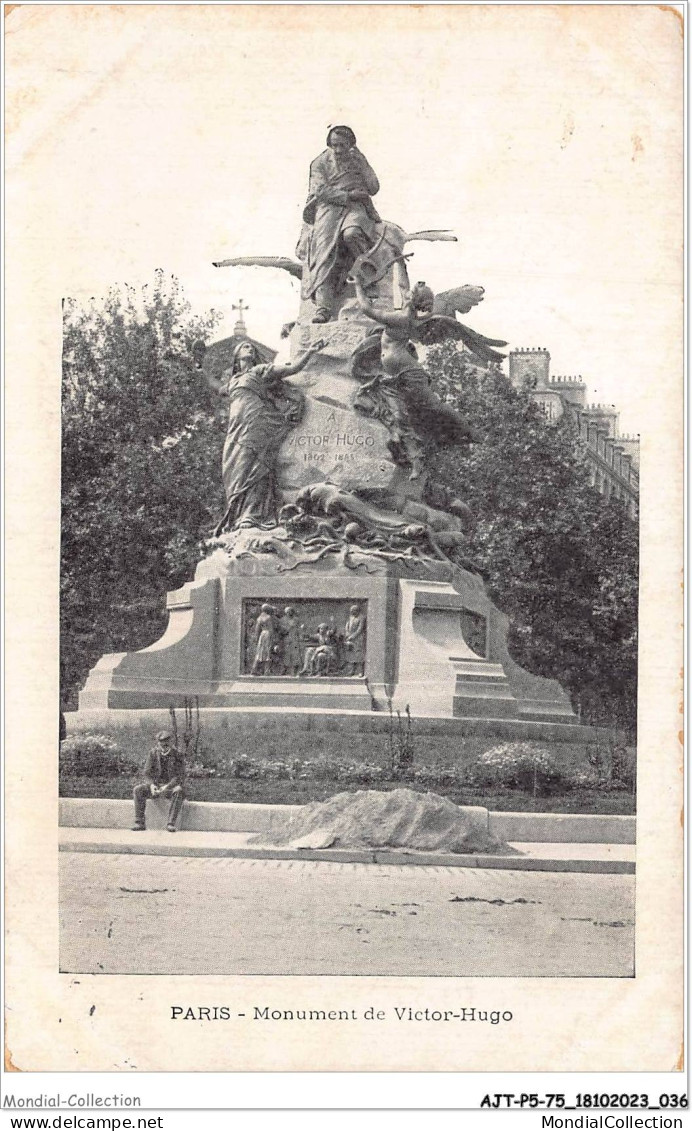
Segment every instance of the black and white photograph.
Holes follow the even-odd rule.
[[[16,325],[8,363],[10,447],[32,471],[6,481],[30,508],[5,534],[27,612],[12,681],[34,674],[11,709],[6,787],[29,823],[7,829],[9,884],[47,872],[42,954],[21,960],[18,948],[39,908],[15,904],[13,999],[19,1001],[22,967],[35,959],[62,988],[59,1018],[92,1000],[88,1041],[36,1045],[24,1027],[13,1054],[19,1068],[149,1070],[302,1068],[321,1046],[325,1068],[414,1070],[438,1050],[441,1070],[673,1070],[681,1037],[680,606],[682,491],[681,151],[682,49],[679,12],[654,5],[74,5],[22,5],[7,15],[10,260],[8,317],[34,285],[35,320]],[[40,335],[20,403],[28,431],[20,434],[17,359]],[[648,1038],[627,1028],[658,999]],[[220,1046],[223,1025],[240,1041],[229,1065]],[[437,1022],[402,1044],[407,1009],[410,1022]],[[363,1033],[367,1008],[381,1004],[381,1027]],[[588,1041],[574,1040],[589,1012],[600,1019]],[[288,1026],[269,1051],[263,1034],[273,1022]],[[33,821],[42,832],[20,860]]]

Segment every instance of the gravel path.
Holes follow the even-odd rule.
[[[156,974],[322,974],[486,976],[578,976],[627,977],[633,974],[634,916],[634,880],[632,876],[508,871],[422,866],[415,867],[323,862],[61,853],[61,968],[62,972]]]

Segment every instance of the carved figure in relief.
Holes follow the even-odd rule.
[[[363,674],[364,664],[364,651],[366,620],[365,615],[357,604],[350,607],[350,614],[344,630],[344,646],[346,654],[345,659],[346,669],[344,674],[351,676],[358,676]]]
[[[330,483],[316,483],[302,489],[291,508],[298,511],[296,522],[322,513],[333,528],[335,538],[348,545],[396,557],[432,557],[438,560],[456,563],[474,571],[464,554],[468,539],[466,534],[473,517],[467,505],[450,494],[441,493],[440,501],[450,509],[444,511],[424,503],[393,496],[388,497],[383,507]],[[340,545],[338,540],[327,548]]]
[[[294,503],[284,504],[279,513],[279,521],[284,527],[287,534],[296,541],[309,548],[319,548],[326,547],[338,541],[340,536],[339,527],[339,521],[330,521],[318,518]]]
[[[379,190],[378,178],[364,156],[357,148],[355,133],[347,126],[339,125],[330,128],[327,138],[327,148],[311,163],[308,196],[303,213],[303,227],[296,253],[305,266],[302,275],[303,297],[315,301],[317,308],[313,321],[321,324],[331,320],[335,304],[344,288],[349,271],[356,259],[372,248],[377,238],[377,224],[381,221],[371,199]]]
[[[273,605],[263,603],[261,610],[254,627],[255,653],[251,671],[252,675],[265,675],[270,674],[276,640],[276,630]]]
[[[299,372],[311,357],[322,348],[323,342],[316,343],[289,365],[262,363],[252,342],[241,342],[233,353],[231,366],[221,381],[207,375],[208,382],[215,391],[229,397],[229,419],[222,461],[222,473],[228,508],[214,531],[215,536],[238,527],[264,527],[275,525],[278,506],[276,478],[276,456],[283,439],[301,418],[304,408],[304,395],[294,387],[283,383],[284,379]]]
[[[336,665],[337,655],[337,649],[336,632],[333,626],[323,621],[317,628],[314,643],[306,648],[303,667],[299,674],[307,676],[323,676],[332,674]]]
[[[283,616],[278,623],[278,632],[281,640],[280,655],[283,668],[283,674],[291,676],[297,675],[303,664],[302,627],[295,610],[291,605],[284,608]]]

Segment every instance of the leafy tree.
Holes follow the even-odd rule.
[[[76,706],[76,692],[91,667],[103,653],[145,647],[160,636],[166,623],[165,592],[185,582],[199,557],[198,545],[224,509],[219,470],[224,433],[222,409],[188,360],[193,341],[210,337],[219,316],[213,311],[202,317],[193,316],[177,282],[157,271],[153,286],[113,288],[103,302],[83,305],[69,299],[64,305],[62,458],[61,643],[62,698],[66,705]]]
[[[517,662],[537,674],[557,678],[571,694],[574,703],[591,722],[634,730],[636,723],[638,528],[619,500],[607,501],[590,486],[581,441],[569,416],[549,425],[527,392],[515,390],[497,367],[485,370],[473,365],[465,354],[450,344],[431,349],[426,364],[438,394],[465,414],[482,439],[469,447],[440,449],[432,459],[431,474],[467,502],[475,515],[475,525],[469,537],[469,552],[487,580],[492,597],[511,619],[510,650]]]

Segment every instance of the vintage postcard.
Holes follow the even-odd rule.
[[[233,1071],[680,1072],[682,1068],[682,335],[683,25],[679,8],[659,5],[39,4],[5,5],[7,225],[6,362],[6,1067],[24,1073]]]

